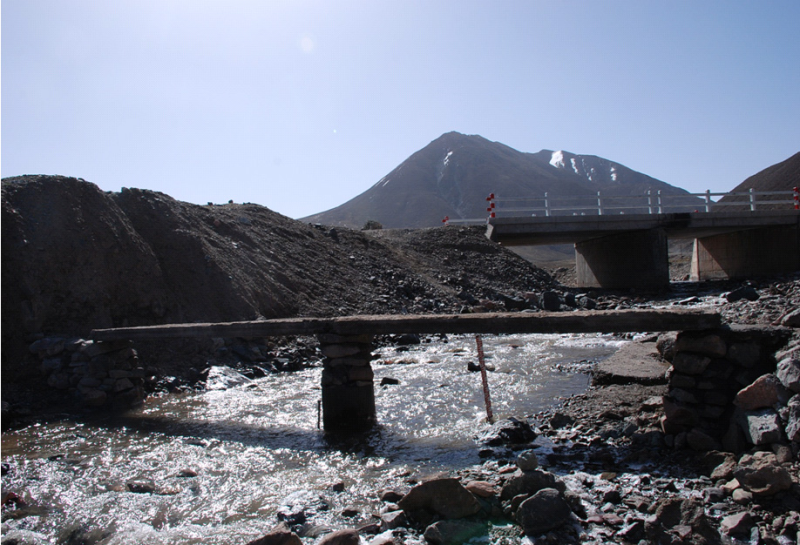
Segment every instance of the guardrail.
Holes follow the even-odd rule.
[[[643,195],[606,195],[599,191],[593,196],[550,196],[546,191],[543,195],[521,198],[501,198],[491,194],[488,198],[488,219],[452,219],[445,217],[442,221],[444,225],[457,224],[479,224],[487,222],[498,215],[505,217],[571,215],[595,215],[624,214],[628,212],[652,214],[663,214],[673,212],[710,212],[718,207],[733,206],[748,206],[751,211],[755,211],[764,205],[782,205],[800,211],[800,190],[796,187],[789,191],[756,191],[752,188],[746,192],[712,192],[708,190],[702,193],[672,194],[664,194],[659,190],[654,192],[648,191]],[[740,200],[721,201],[725,197],[742,198]]]

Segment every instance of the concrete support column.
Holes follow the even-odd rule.
[[[797,227],[767,227],[716,235],[695,239],[691,267],[691,281],[699,281],[713,279],[740,278],[762,275],[787,273],[800,270],[800,238]]]
[[[323,424],[325,431],[355,432],[369,430],[376,422],[376,413],[373,382],[374,375],[370,365],[373,349],[372,334],[351,335],[319,334],[318,337],[324,357],[322,379],[322,398]]]
[[[618,288],[661,289],[669,286],[669,271],[667,237],[664,229],[651,229],[605,236],[581,242],[575,243],[577,284],[582,287]]]

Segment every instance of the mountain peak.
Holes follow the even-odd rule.
[[[642,194],[649,189],[659,189],[667,193],[686,192],[613,162],[593,155],[579,155],[564,151],[543,150],[537,153],[525,153],[498,142],[493,142],[479,135],[468,135],[453,131],[443,134],[412,155],[362,194],[333,209],[303,219],[311,222],[360,228],[368,220],[374,220],[389,228],[433,227],[439,225],[445,216],[455,219],[477,219],[486,216],[486,196],[492,193],[507,197],[541,197],[545,192],[554,197],[596,196],[597,191],[612,191],[617,194]]]

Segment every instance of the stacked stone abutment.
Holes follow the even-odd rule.
[[[41,359],[40,368],[49,387],[71,394],[79,405],[94,408],[110,408],[114,410],[122,410],[141,404],[144,398],[145,369],[140,366],[137,354],[129,341],[101,342],[81,339],[60,337],[47,337],[34,342],[29,349]]]
[[[362,431],[370,429],[376,422],[376,415],[373,380],[374,376],[370,363],[373,357],[373,336],[368,334],[353,335],[319,334],[320,349],[324,357],[321,384],[322,388],[323,422],[326,431]]]
[[[679,448],[691,448],[698,451],[719,450],[742,452],[753,447],[774,449],[798,441],[800,435],[795,431],[797,415],[792,418],[794,404],[800,409],[800,396],[781,380],[781,367],[786,368],[782,375],[787,375],[800,353],[800,339],[792,336],[792,330],[778,327],[763,328],[746,326],[734,326],[714,331],[688,332],[662,336],[658,344],[663,356],[672,363],[669,373],[669,390],[664,399],[662,426],[667,444]]]

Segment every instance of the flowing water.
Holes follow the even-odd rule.
[[[330,507],[309,522],[331,528],[352,527],[368,522],[380,508],[375,492],[385,487],[402,488],[406,476],[460,469],[480,463],[477,435],[487,428],[480,374],[466,371],[468,361],[477,362],[474,336],[451,336],[448,341],[425,344],[401,352],[393,348],[380,349],[374,362],[379,428],[364,437],[345,439],[326,438],[318,429],[320,368],[250,380],[218,367],[211,371],[207,391],[149,399],[142,408],[124,416],[77,420],[69,418],[3,434],[2,455],[4,464],[3,493],[16,493],[29,507],[4,512],[3,533],[14,530],[32,532],[54,542],[69,527],[99,528],[110,534],[105,544],[244,543],[265,534],[277,523],[276,513],[287,497],[323,497]],[[588,387],[588,376],[575,370],[611,355],[624,341],[611,336],[563,335],[484,336],[487,363],[496,369],[488,374],[495,418],[528,416]],[[345,507],[361,512],[349,520],[339,515]],[[400,380],[398,385],[378,386],[383,376]],[[331,490],[335,483],[344,483],[343,493]]]

